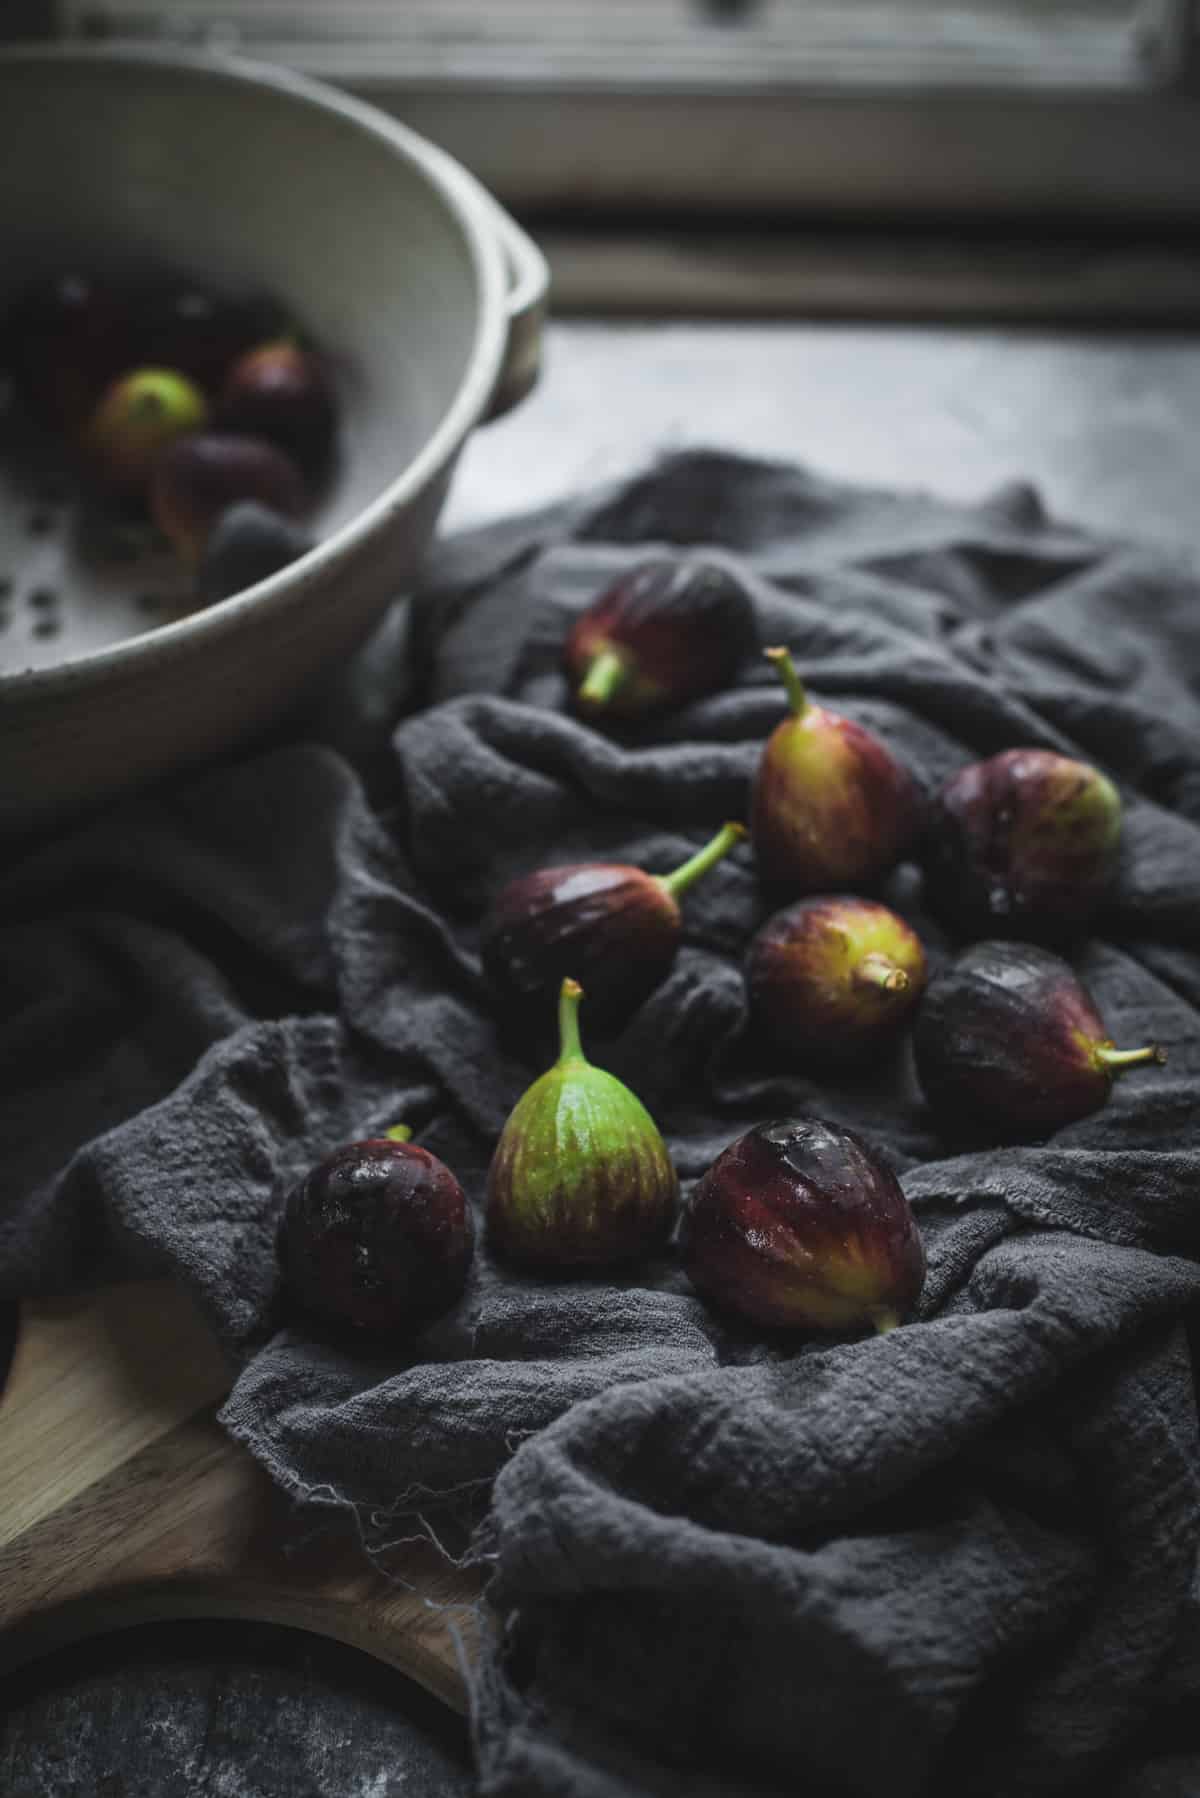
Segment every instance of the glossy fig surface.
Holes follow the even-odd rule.
[[[144,360],[179,370],[202,387],[210,398],[216,398],[233,364],[253,347],[284,332],[287,321],[280,306],[263,294],[221,292],[184,279],[164,277],[143,281],[127,298],[132,332]]]
[[[380,1334],[407,1334],[451,1308],[464,1290],[473,1255],[474,1229],[470,1207],[456,1178],[439,1158],[409,1140],[400,1126],[386,1136],[354,1142],[333,1152],[289,1193],[281,1222],[278,1252],[287,1288],[304,1309],[331,1323]]]
[[[92,476],[110,492],[134,496],[145,490],[158,457],[176,438],[204,429],[208,406],[200,389],[186,377],[168,368],[142,367],[124,375],[106,389],[83,434],[82,445]]]
[[[632,718],[670,709],[728,684],[753,646],[755,631],[753,609],[749,596],[731,572],[712,562],[661,558],[641,564],[616,580],[576,620],[565,647],[564,658],[577,711],[587,718]]]
[[[698,853],[669,875],[655,877],[629,864],[587,863],[540,869],[509,884],[497,899],[481,930],[481,952],[484,968],[497,990],[515,1002],[554,994],[568,975],[577,977],[588,991],[590,1014],[607,1022],[628,1016],[665,977],[675,957],[683,929],[678,899],[746,834],[743,826],[730,822]]]
[[[802,1117],[759,1125],[732,1143],[700,1179],[684,1215],[680,1246],[688,1278],[700,1293],[759,1326],[833,1332],[891,1328],[913,1309],[924,1282],[925,1259],[918,1227],[894,1173],[857,1134],[816,1118]]]
[[[215,523],[232,504],[253,499],[289,519],[303,514],[309,499],[301,473],[277,446],[261,439],[212,432],[183,437],[169,446],[157,460],[149,483],[152,515],[160,530],[187,560],[196,562]]]
[[[858,897],[841,895],[803,900],[769,918],[752,944],[747,963],[747,983],[754,1022],[766,1032],[791,1065],[816,1069],[865,1063],[890,1049],[910,1018],[926,983],[926,961],[920,939],[908,924],[886,906]]]
[[[756,860],[765,886],[795,896],[871,883],[886,874],[911,848],[920,820],[920,794],[912,775],[876,735],[854,721],[810,701],[786,650],[775,648],[765,651],[780,672],[790,703],[790,715],[776,727],[765,744],[753,783],[751,828]]]
[[[914,1030],[914,1049],[918,1079],[934,1114],[952,1135],[982,1129],[998,1139],[1035,1140],[1099,1110],[1108,1101],[1115,1078],[1129,1068],[1166,1060],[1162,1050],[1153,1045],[1130,1050],[1117,1050],[1088,993],[1066,961],[1039,946],[1002,939],[975,944],[929,984]]]
[[[557,1062],[526,1090],[506,1122],[489,1169],[486,1212],[489,1240],[498,1257],[534,1269],[571,1271],[626,1262],[662,1250],[671,1231],[678,1201],[678,1180],[665,1143],[645,1107],[621,1081],[586,1061],[580,1042],[577,1013],[583,989],[571,979],[563,982],[559,1008],[560,1052]]]
[[[332,451],[336,426],[336,407],[331,385],[322,360],[293,342],[284,340],[258,346],[238,358],[226,376],[219,403],[217,420],[220,430],[250,434],[277,443],[308,475],[317,475],[326,467]]]
[[[1055,942],[1084,932],[1115,879],[1123,814],[1119,794],[1108,779],[1091,765],[1041,749],[1013,749],[962,769],[945,785],[933,809],[926,853],[926,892],[931,907],[951,925],[967,935],[1008,936]]]

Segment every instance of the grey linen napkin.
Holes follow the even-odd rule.
[[[1200,1491],[1194,1376],[1184,1325],[1200,1294],[1200,591],[1186,562],[1057,526],[1022,485],[971,508],[835,485],[798,469],[690,452],[620,487],[443,545],[405,631],[398,612],[315,717],[257,755],[132,804],[21,859],[0,880],[0,1295],[19,1298],[111,1275],[171,1273],[204,1307],[238,1372],[224,1423],[297,1496],[354,1509],[369,1543],[489,1510],[476,1550],[489,1564],[497,1623],[473,1695],[482,1790],[507,1795],[1042,1794],[1105,1786],[1127,1798],[1197,1790],[1200,1609],[1195,1581]],[[762,640],[790,643],[818,695],[877,729],[932,782],[968,759],[1022,742],[1086,754],[1118,779],[1129,810],[1122,880],[1079,964],[1118,1040],[1163,1042],[1168,1068],[1127,1078],[1106,1111],[1037,1146],[949,1155],[932,1130],[907,1062],[838,1086],[779,1075],[746,1026],[740,959],[763,912],[748,851],[738,850],[686,899],[686,942],[671,976],[621,1035],[584,1031],[594,1058],[630,1082],[662,1124],[686,1187],[739,1131],[767,1117],[812,1111],[862,1130],[895,1164],[923,1225],[930,1270],[919,1323],[874,1341],[767,1342],[711,1316],[668,1258],[620,1279],[533,1282],[495,1267],[483,1249],[463,1304],[405,1349],[369,1351],[314,1333],[280,1301],[271,1250],[279,1204],[291,1181],[332,1146],[404,1118],[478,1198],[497,1131],[538,1066],[498,1018],[477,966],[477,927],[487,901],[511,875],[549,861],[605,855],[665,871],[744,806],[760,743],[783,711],[773,674],[752,660],[727,691],[612,740],[570,718],[558,658],[567,622],[609,577],[652,550],[696,543],[730,559],[754,595]],[[950,949],[905,869],[888,886],[939,962]],[[412,709],[394,726],[401,659]]]

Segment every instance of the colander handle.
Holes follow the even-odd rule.
[[[547,262],[541,250],[486,190],[482,190],[509,268],[509,288],[507,301],[508,331],[507,347],[493,394],[484,416],[485,421],[504,415],[525,398],[539,377],[550,278]]]

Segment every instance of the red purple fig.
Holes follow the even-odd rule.
[[[329,1322],[379,1334],[409,1334],[448,1310],[463,1293],[473,1255],[474,1229],[470,1207],[458,1181],[440,1159],[408,1140],[410,1132],[401,1125],[381,1137],[351,1143],[330,1155],[289,1193],[281,1224],[278,1253],[287,1287],[303,1309]]]
[[[217,394],[236,359],[286,329],[286,320],[279,305],[265,296],[253,294],[227,294],[168,278],[147,282],[131,293],[128,303],[133,333],[144,361],[180,370],[212,396]]]
[[[555,1065],[530,1086],[506,1121],[488,1173],[487,1222],[490,1243],[502,1259],[538,1269],[583,1269],[631,1261],[662,1249],[671,1231],[678,1199],[678,1180],[664,1141],[648,1113],[631,1091],[612,1075],[590,1064],[583,1055],[578,1028],[578,1007],[583,994],[577,981],[563,981],[559,1005],[560,1053]]]
[[[665,977],[674,959],[683,929],[678,899],[746,835],[743,825],[730,822],[704,847],[671,874],[656,877],[627,864],[587,863],[545,868],[515,880],[501,892],[481,931],[483,968],[499,991],[518,1001],[557,993],[562,980],[573,973],[597,996],[591,1010],[609,1022],[628,1016]]]
[[[321,360],[293,342],[284,340],[257,346],[239,358],[228,373],[221,394],[217,418],[220,429],[267,439],[280,447],[309,475],[318,475],[328,463],[336,427],[336,405],[328,376]]]
[[[240,501],[253,500],[290,519],[299,516],[307,508],[308,496],[300,473],[280,449],[264,440],[228,434],[208,433],[185,437],[171,444],[157,460],[150,482],[151,511],[160,530],[189,562],[198,561],[210,532],[225,510]]]
[[[101,281],[73,271],[25,290],[8,312],[0,329],[0,358],[11,373],[18,392],[30,414],[46,426],[74,437],[91,415],[104,389],[130,363],[135,352],[119,296]]]
[[[908,850],[916,835],[921,797],[912,776],[878,737],[859,724],[810,701],[785,648],[771,648],[765,652],[778,668],[790,701],[790,715],[774,730],[763,749],[753,787],[751,831],[760,874],[765,885],[796,896],[873,882],[888,872]]]
[[[926,891],[932,910],[965,935],[1006,935],[1055,942],[1084,931],[1115,879],[1123,811],[1118,793],[1106,777],[1091,765],[1040,749],[1014,749],[962,769],[943,787],[932,818],[926,857]]]
[[[106,390],[83,432],[82,447],[94,479],[113,494],[134,496],[144,492],[158,456],[177,438],[203,429],[208,409],[202,392],[184,376],[169,368],[143,367],[122,376]]]
[[[589,719],[640,717],[675,707],[728,684],[754,643],[754,612],[747,592],[731,573],[712,562],[659,559],[639,565],[607,588],[576,621],[565,647],[565,665],[573,684],[575,709]]]
[[[881,904],[848,895],[805,899],[770,918],[754,939],[748,961],[748,986],[753,1016],[792,1066],[818,1068],[867,1062],[893,1046],[922,994],[927,967],[920,939],[904,920]]]
[[[840,1333],[873,1327],[881,1333],[893,1327],[914,1308],[924,1282],[925,1258],[917,1225],[895,1175],[857,1134],[814,1118],[797,1118],[757,1126],[731,1144],[700,1179],[684,1215],[680,1244],[687,1277],[702,1295],[759,1326]]]
[[[930,983],[917,1019],[913,1044],[919,1081],[934,1115],[951,1136],[981,1131],[998,1139],[1028,1140],[1041,1138],[1104,1107],[1115,1078],[1131,1067],[1166,1061],[1165,1052],[1156,1045],[1118,1051],[1086,990],[1065,960],[1037,946],[1002,940],[975,944]]]

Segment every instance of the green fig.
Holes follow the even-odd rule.
[[[856,722],[810,701],[786,648],[773,647],[763,652],[777,667],[789,698],[790,715],[774,729],[763,749],[753,785],[751,831],[760,876],[765,885],[792,896],[841,889],[875,881],[890,871],[912,846],[920,821],[922,796],[912,776],[881,739]]]
[[[514,1108],[501,1134],[488,1174],[486,1212],[489,1241],[500,1259],[539,1269],[584,1269],[629,1261],[662,1249],[671,1231],[678,1201],[678,1179],[662,1136],[640,1101],[615,1077],[587,1062],[579,1037],[578,1007],[584,991],[574,979],[562,982],[559,1004],[560,1055],[552,1068],[533,1083]]]
[[[93,473],[103,486],[116,493],[135,495],[144,491],[156,461],[163,450],[180,437],[204,429],[208,407],[202,391],[186,377],[171,369],[144,367],[127,374],[107,388],[84,432],[83,449]]]
[[[864,1063],[891,1047],[912,1013],[926,982],[926,962],[921,942],[909,925],[884,905],[853,896],[830,896],[803,900],[771,917],[756,936],[748,958],[747,981],[753,1016],[793,1065],[818,1068]]]

